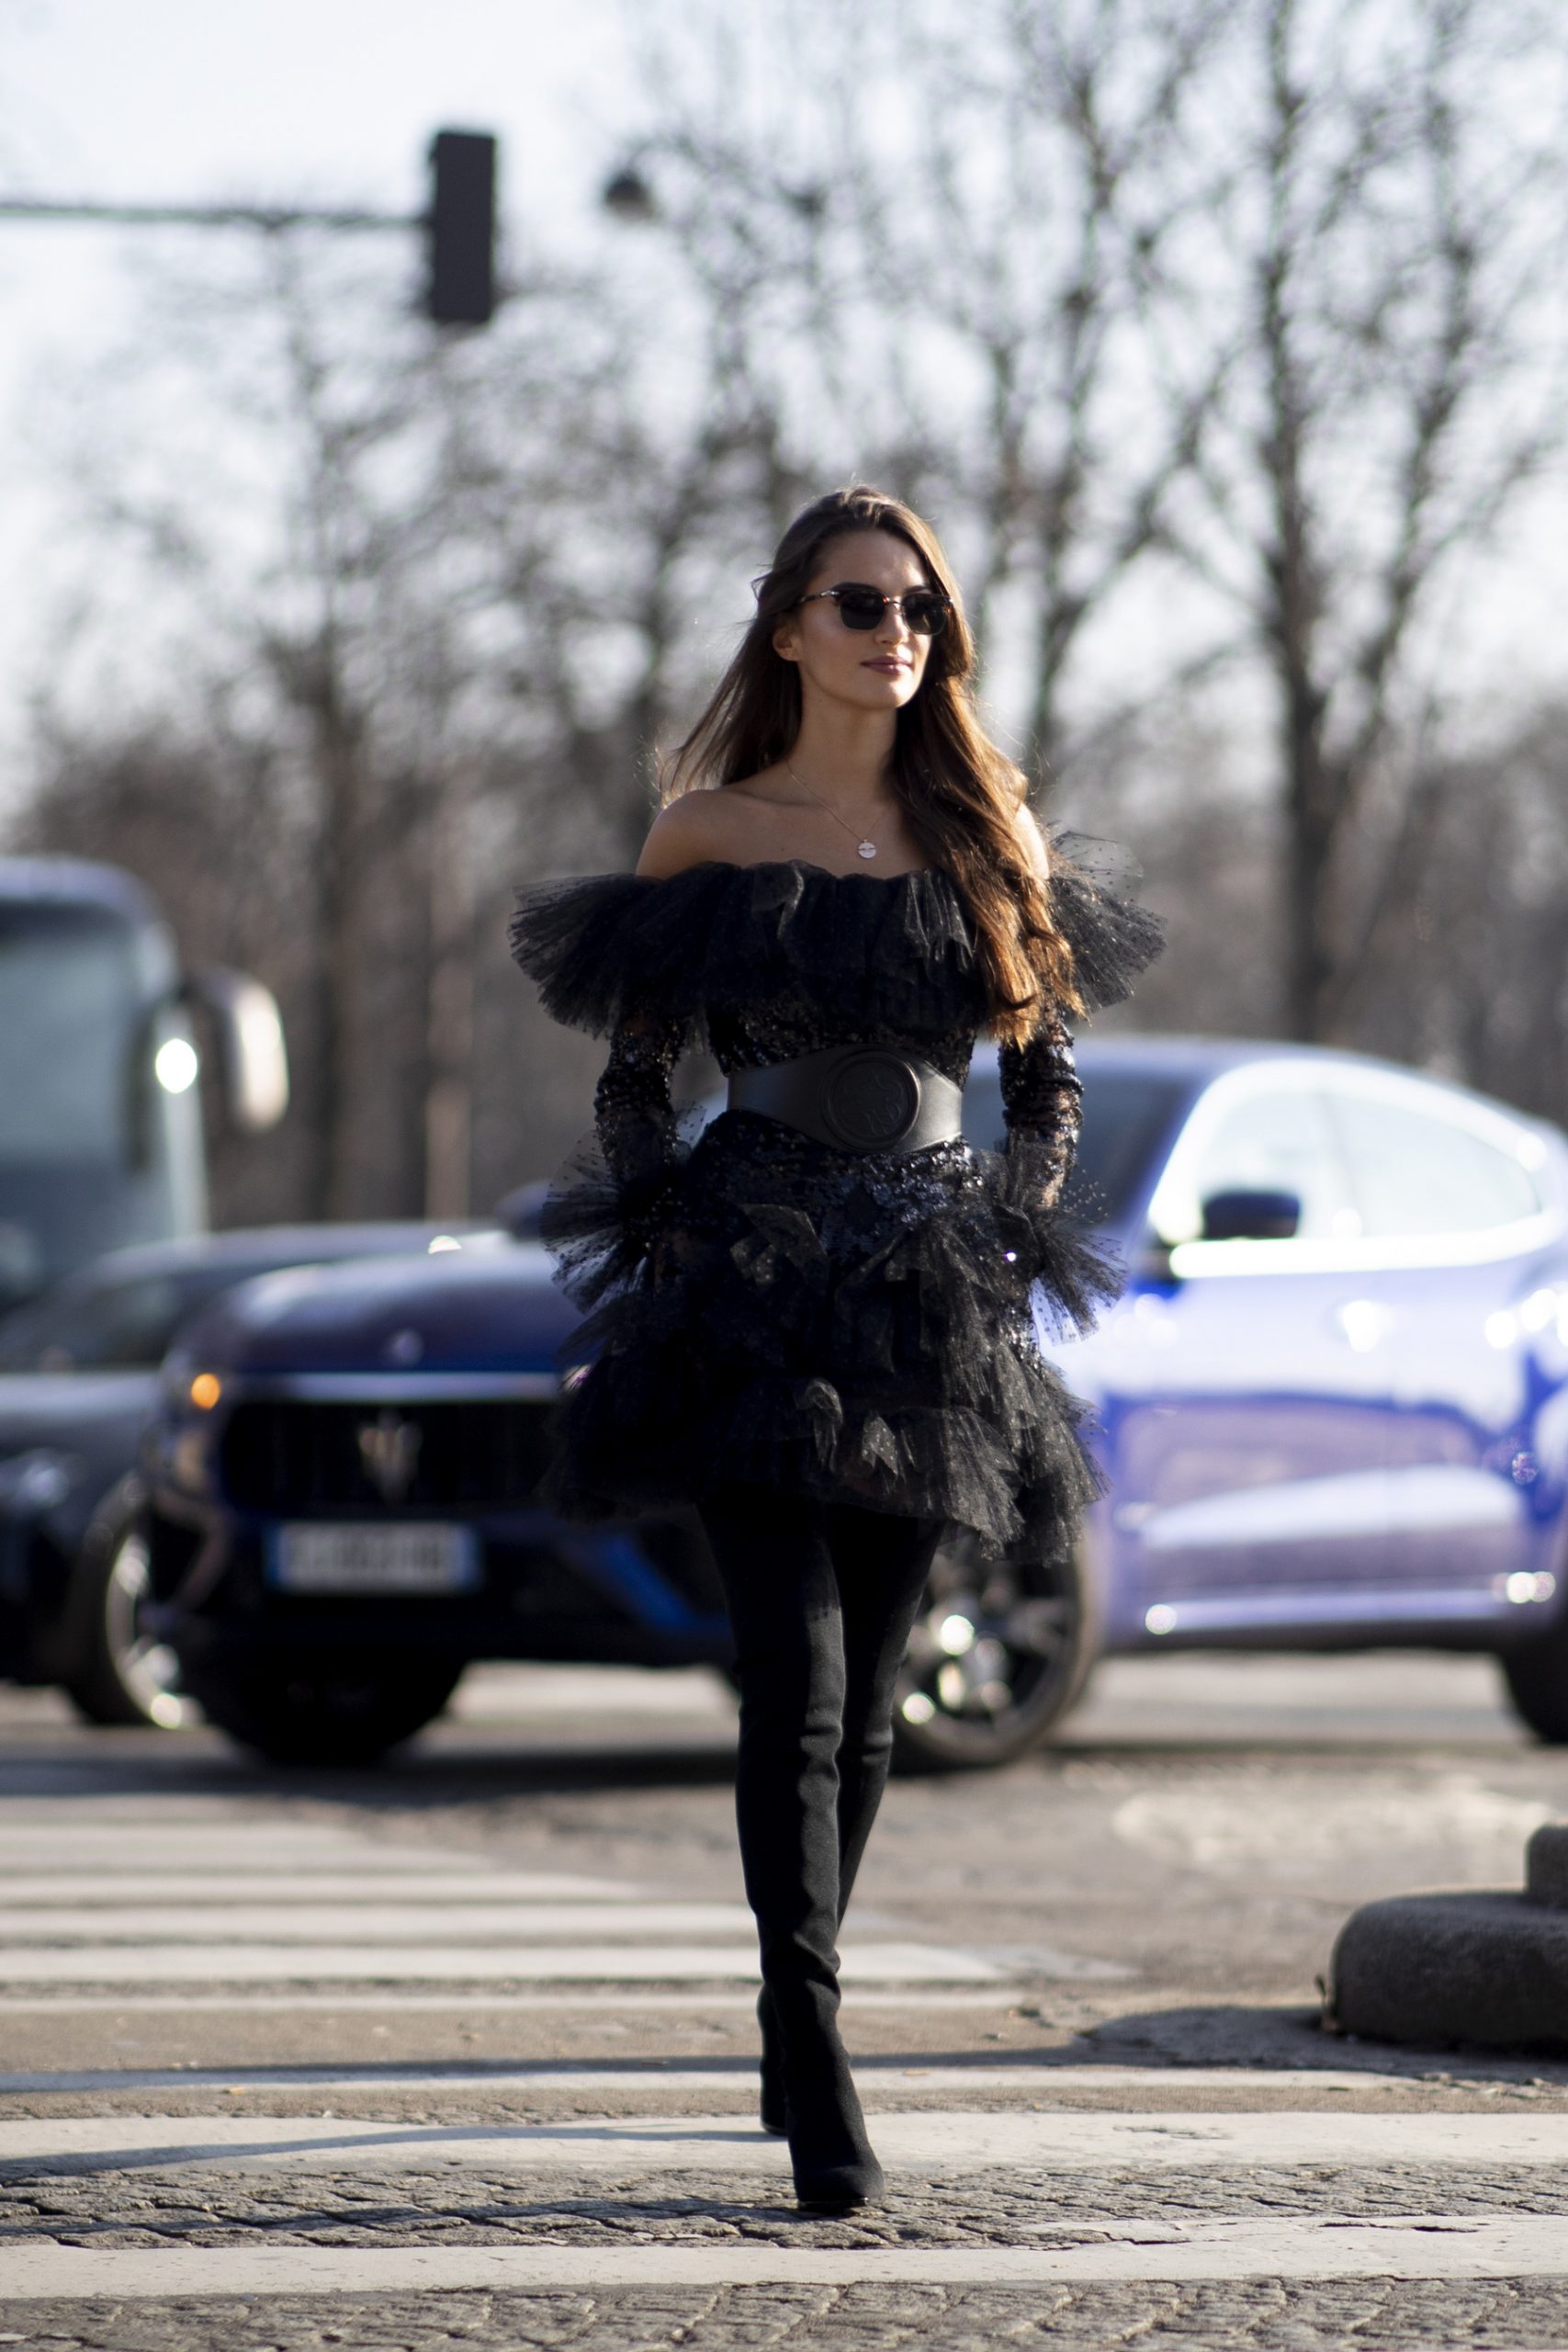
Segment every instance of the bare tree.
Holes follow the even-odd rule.
[[[190,438],[175,447],[164,427],[77,477],[96,558],[118,548],[140,607],[164,616],[164,731],[193,743],[220,703],[249,742],[270,747],[269,820],[288,841],[292,886],[271,909],[292,968],[297,943],[313,979],[294,1010],[303,1157],[280,1211],[335,1216],[425,1209],[446,1217],[517,1181],[581,1109],[538,1116],[538,1094],[557,1100],[503,945],[510,889],[543,870],[633,855],[649,819],[652,744],[704,666],[691,627],[716,578],[753,548],[767,435],[720,374],[694,371],[693,401],[653,418],[633,359],[649,322],[629,287],[541,269],[489,340],[440,345],[389,313],[383,288],[345,284],[331,264],[280,238],[257,274],[159,293],[164,334],[150,339],[227,400],[228,466]],[[491,1046],[503,1023],[493,999],[527,1032],[524,1097]],[[57,741],[99,741],[103,729],[72,721],[70,679],[56,687],[51,729]],[[144,828],[137,854],[154,888],[183,888],[184,861],[159,857]],[[98,636],[114,637],[125,610],[105,606]],[[39,740],[43,798],[58,761]]]
[[[1226,408],[1203,437],[1179,540],[1194,571],[1244,612],[1272,681],[1284,848],[1287,1020],[1303,1038],[1344,1036],[1416,805],[1406,793],[1425,689],[1446,658],[1422,631],[1450,561],[1480,546],[1558,439],[1558,401],[1537,301],[1564,223],[1559,28],[1521,0],[1432,0],[1394,7],[1362,0],[1253,0],[1227,62],[1239,131],[1225,201],[1214,216],[1207,272],[1213,291],[1200,328],[1233,351]]]
[[[1062,753],[1065,701],[1081,637],[1161,537],[1168,498],[1194,457],[1229,356],[1182,333],[1181,236],[1214,198],[1221,173],[1193,133],[1193,114],[1238,0],[1071,0],[1046,11],[1016,0],[980,0],[962,16],[928,4],[843,13],[809,1],[741,40],[722,11],[642,33],[650,124],[624,181],[668,238],[716,326],[710,365],[765,432],[775,516],[824,480],[874,476],[948,522],[962,556],[982,650],[1009,675],[1021,734],[1043,768]]]
[[[1509,717],[1495,734],[1422,763],[1415,794],[1422,822],[1407,829],[1383,922],[1371,950],[1370,983],[1361,992],[1356,1038],[1371,1048],[1427,1064],[1561,1123],[1568,1113],[1568,712],[1553,704]]]

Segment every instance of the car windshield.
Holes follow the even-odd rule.
[[[1180,1080],[1134,1070],[1086,1067],[1081,1070],[1084,1091],[1082,1132],[1065,1205],[1091,1224],[1112,1225],[1123,1222],[1153,1177],[1152,1158],[1178,1115],[1190,1090]],[[997,1148],[1003,1140],[1004,1127],[999,1080],[994,1069],[976,1069],[966,1091],[964,1115],[964,1136],[976,1147]]]
[[[69,1281],[0,1319],[0,1373],[154,1368],[165,1354],[179,1326],[217,1294],[272,1267],[271,1260],[251,1263],[228,1261],[181,1270]]]

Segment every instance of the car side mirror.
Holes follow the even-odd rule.
[[[1149,1224],[1145,1228],[1132,1256],[1129,1272],[1135,1280],[1158,1286],[1174,1286],[1179,1281],[1172,1263],[1174,1244]]]
[[[1225,1241],[1237,1239],[1275,1240],[1293,1238],[1300,1228],[1302,1207],[1300,1196],[1288,1191],[1235,1189],[1220,1192],[1207,1197],[1201,1204],[1202,1224],[1201,1238],[1206,1241]]]

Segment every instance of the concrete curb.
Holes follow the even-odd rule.
[[[1527,1848],[1527,1883],[1523,1891],[1438,1893],[1384,1899],[1362,1906],[1344,1924],[1331,1957],[1326,2021],[1333,2030],[1367,2039],[1416,2046],[1568,2049],[1568,1827],[1552,1826],[1536,1831]]]

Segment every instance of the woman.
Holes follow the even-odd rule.
[[[675,762],[636,872],[549,884],[524,896],[513,946],[554,1016],[611,1037],[591,1143],[552,1190],[545,1227],[572,1296],[590,1308],[557,1418],[547,1498],[572,1518],[690,1500],[698,1508],[728,1596],[741,1696],[736,1805],[745,1880],[761,1945],[762,2122],[786,2133],[802,2208],[835,2211],[874,2199],[882,2186],[838,2031],[837,1933],[889,1769],[893,1684],[943,1527],[971,1529],[986,1554],[1062,1546],[1096,1485],[1073,1399],[1038,1351],[1031,1291],[1080,1320],[1108,1286],[1103,1264],[1056,1213],[1077,1136],[1079,1094],[1065,1014],[1121,995],[1157,945],[1154,924],[1053,859],[1025,804],[1023,778],[981,731],[972,699],[973,647],[943,556],[930,527],[897,500],[858,487],[818,500],[784,533],[742,646]],[[978,1029],[998,1037],[1006,1148],[976,1154],[960,1139],[961,1091]],[[729,1078],[728,1105],[693,1145],[671,1109],[675,1058],[700,1038]]]

